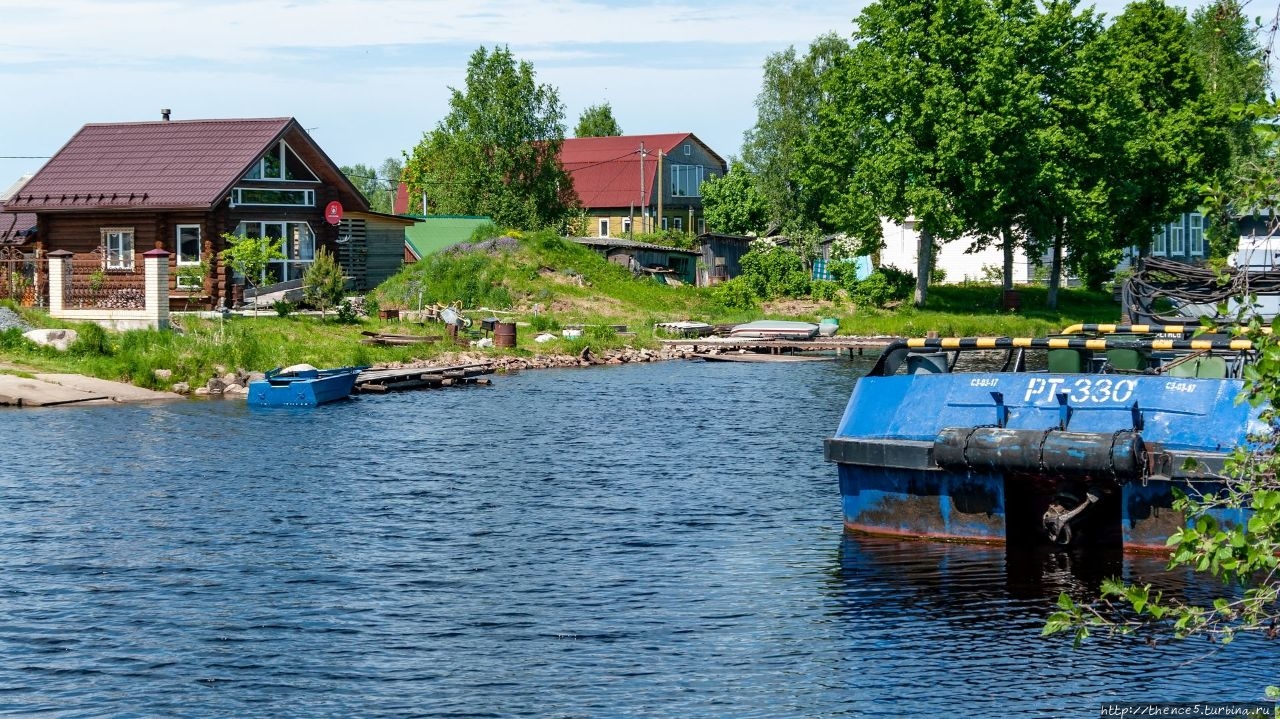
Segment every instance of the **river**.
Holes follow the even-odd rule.
[[[835,468],[822,462],[822,439],[833,432],[862,363],[667,363],[498,376],[490,387],[370,396],[313,410],[255,410],[235,401],[0,412],[0,568],[0,714],[28,716],[341,717],[901,717],[1096,716],[1103,701],[1248,701],[1276,680],[1280,644],[1249,637],[1223,648],[1200,641],[1159,645],[1094,638],[1075,650],[1068,639],[1038,636],[1061,590],[1086,598],[1106,574],[1151,578],[1197,597],[1215,589],[1182,575],[1161,575],[1157,561],[844,537]]]

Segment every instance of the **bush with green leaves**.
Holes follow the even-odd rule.
[[[711,295],[718,304],[730,310],[753,310],[757,308],[758,304],[757,296],[751,287],[743,277],[737,277],[715,285],[711,288]]]
[[[850,265],[833,265],[833,271],[839,283],[846,291],[854,304],[877,307],[884,307],[891,303],[905,300],[911,296],[915,285],[915,279],[913,275],[888,265],[880,267],[863,280],[857,280],[854,267]]]
[[[811,288],[811,296],[814,301],[826,301],[831,302],[838,301],[840,294],[840,285],[834,281],[828,280],[813,280]]]
[[[786,297],[793,298],[808,296],[811,290],[811,277],[799,255],[790,249],[765,241],[757,241],[741,259],[741,277],[757,298],[768,300]]]
[[[346,279],[342,269],[332,254],[325,248],[321,247],[316,253],[312,262],[305,272],[303,280],[307,301],[322,310],[322,320],[326,315],[328,308],[335,306],[342,301],[345,293]]]

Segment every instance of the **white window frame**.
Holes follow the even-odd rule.
[[[275,152],[280,168],[280,175],[276,177],[267,177],[265,173],[265,161],[266,153],[257,160],[256,169],[250,169],[242,179],[268,182],[301,182],[319,184],[319,179],[298,179],[290,180],[285,178],[286,151],[293,154],[312,178],[318,178],[318,176],[297,153],[292,151],[291,147],[282,139],[275,148]]]
[[[1152,249],[1151,255],[1155,256],[1168,256],[1167,245],[1167,228],[1162,226],[1155,234],[1153,238]]]
[[[107,270],[133,270],[135,265],[134,259],[135,249],[135,235],[133,227],[108,227],[100,229],[100,236],[105,252],[103,260]]]
[[[706,230],[705,222],[705,218],[699,216],[696,221],[697,229],[697,235],[705,234]]]
[[[1191,256],[1200,257],[1205,256],[1205,249],[1203,216],[1199,213],[1190,213],[1188,249]]]
[[[598,232],[600,237],[610,237],[610,222],[609,218],[598,218]]]
[[[668,229],[668,218],[664,216],[661,219],[661,229],[664,231]]]
[[[267,272],[277,272],[276,281],[281,282],[301,278],[313,262],[317,248],[317,235],[308,222],[273,220],[243,220],[237,227],[236,234],[251,237],[263,237],[267,226],[280,226],[282,235],[278,247],[285,256],[284,260],[272,260],[258,281],[264,280]],[[306,235],[297,237],[295,242],[295,233],[300,230],[304,230]],[[250,226],[255,230],[254,234],[249,234]]]
[[[1174,257],[1181,257],[1186,255],[1185,230],[1181,220],[1168,224],[1169,236],[1169,256]]]
[[[232,190],[231,207],[244,206],[268,206],[291,207],[315,207],[315,191],[310,189],[296,188],[253,188],[237,187]],[[303,203],[282,203],[248,202],[243,201],[243,191],[299,192],[303,193]]]
[[[683,217],[674,217],[673,220],[673,226],[676,231],[683,231]]]
[[[692,148],[691,143],[687,142],[682,145],[683,155],[686,156],[692,156]]]
[[[632,222],[630,218],[622,218],[622,230],[625,235],[631,233],[632,227]]]
[[[175,246],[176,264],[180,266],[200,264],[201,259],[203,239],[202,236],[202,227],[198,224],[178,224],[175,229]],[[194,259],[184,255],[183,250],[183,234],[184,230],[194,230],[196,235],[196,251]]]
[[[670,170],[670,193],[672,197],[700,197],[700,187],[706,176],[705,168],[700,165],[690,165],[672,164]]]

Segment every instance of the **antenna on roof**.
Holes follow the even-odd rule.
[[[161,114],[162,120],[166,122],[170,120],[170,116],[171,110],[168,108],[164,108],[160,110]]]

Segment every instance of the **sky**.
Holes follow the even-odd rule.
[[[23,174],[34,172],[85,123],[159,120],[161,108],[170,108],[172,120],[295,116],[337,165],[377,165],[410,149],[448,112],[449,87],[463,88],[467,58],[479,46],[507,45],[518,59],[532,61],[539,81],[556,87],[565,106],[568,134],[586,106],[608,102],[626,134],[692,131],[725,159],[739,154],[743,134],[755,121],[754,105],[766,56],[793,45],[800,49],[825,32],[850,36],[854,18],[866,0],[157,0],[0,0],[4,39],[0,43],[0,95],[8,99],[0,118],[0,191]],[[1094,7],[1112,17],[1123,9],[1123,0],[1100,0]]]

